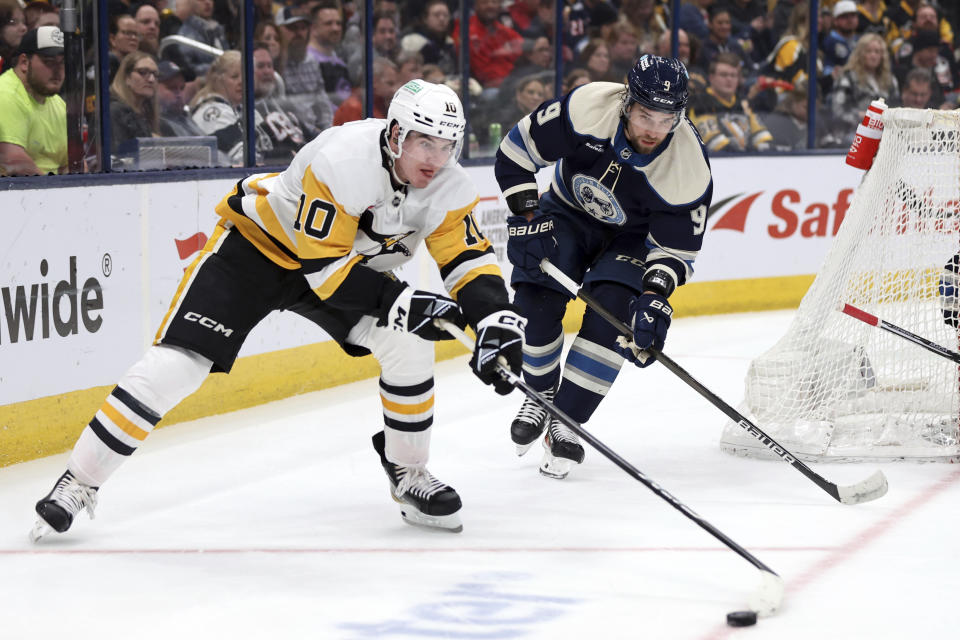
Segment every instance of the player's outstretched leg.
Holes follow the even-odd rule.
[[[422,465],[403,466],[392,463],[385,457],[385,434],[382,430],[372,437],[373,445],[380,457],[382,465],[389,480],[393,499],[401,505],[401,515],[407,523],[457,532],[463,531],[459,513],[462,504],[459,496],[454,489],[438,480]]]
[[[94,512],[97,502],[97,487],[92,487],[79,482],[70,471],[66,471],[59,479],[49,494],[37,502],[35,509],[39,517],[30,535],[30,539],[35,542],[54,531],[62,533],[69,529],[75,516],[85,508],[90,518],[94,519]]]
[[[543,440],[544,454],[540,467],[540,473],[551,478],[562,479],[566,477],[575,464],[579,464],[583,462],[585,454],[584,449],[575,433],[556,419],[552,419]]]
[[[550,420],[548,413],[536,402],[526,396],[522,405],[511,425],[511,437],[516,446],[517,456],[523,456],[544,432]],[[542,392],[541,396],[553,403],[555,390],[550,389]]]

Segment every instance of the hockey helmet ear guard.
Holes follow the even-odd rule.
[[[396,160],[402,155],[405,138],[413,131],[456,143],[447,160],[446,167],[455,164],[459,159],[462,149],[466,126],[461,101],[455,92],[445,85],[431,83],[415,78],[399,88],[392,99],[387,113],[388,133],[392,133],[394,124],[399,126],[398,148],[395,154],[391,148],[390,155]]]
[[[675,118],[671,131],[675,129],[683,119],[689,95],[688,90],[688,73],[682,62],[676,59],[644,54],[638,60],[628,74],[621,110],[622,116],[627,119],[631,104],[636,103],[647,109],[673,114]]]

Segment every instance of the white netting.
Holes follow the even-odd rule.
[[[956,302],[940,295],[939,286],[944,267],[960,249],[960,112],[889,108],[884,115],[884,131],[876,161],[857,190],[848,213],[822,267],[785,336],[749,366],[742,412],[790,451],[808,460],[960,460],[960,370],[957,365],[897,336],[843,314],[837,308],[846,302],[954,351],[958,350],[958,330],[944,322],[943,306]],[[731,421],[724,429],[720,446],[725,452],[767,458],[769,450]]]

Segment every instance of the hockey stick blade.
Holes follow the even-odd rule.
[[[838,306],[838,310],[847,315],[870,325],[875,326],[898,336],[944,358],[960,363],[960,354],[900,327],[847,303],[842,303]]]
[[[782,578],[766,565],[647,476],[596,438],[576,421],[544,397],[508,368],[503,360],[499,360],[498,367],[501,377],[523,393],[552,416],[563,423],[592,447],[622,470],[641,483],[684,515],[740,556],[749,562],[761,572],[761,584],[748,599],[748,606],[760,616],[770,616],[776,612],[782,601],[784,590]],[[434,324],[452,335],[470,350],[474,350],[474,341],[456,325],[446,320],[436,319]]]
[[[841,486],[827,480],[812,470],[803,462],[697,380],[678,364],[658,349],[651,349],[647,352],[665,367],[766,447],[780,459],[789,464],[813,482],[829,495],[842,504],[857,504],[874,500],[886,495],[888,484],[883,472],[879,470],[868,478],[853,485]],[[606,309],[588,293],[584,291],[571,279],[548,260],[541,261],[541,269],[572,294],[585,302],[587,306],[610,323],[622,334],[629,339],[633,340],[633,331],[629,326]]]

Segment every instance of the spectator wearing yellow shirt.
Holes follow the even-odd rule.
[[[67,172],[66,105],[58,94],[64,81],[64,36],[58,27],[44,26],[28,32],[22,39],[15,66],[0,76],[0,172],[12,175],[32,175]]]

